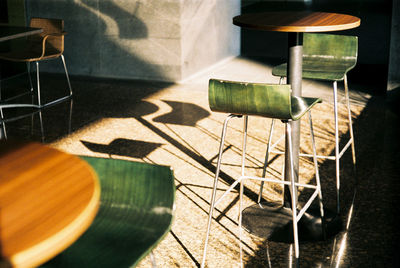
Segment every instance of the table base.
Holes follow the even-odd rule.
[[[244,229],[250,233],[259,237],[266,238],[270,241],[289,243],[293,243],[293,236],[292,213],[291,209],[282,206],[282,204],[262,202],[263,203],[253,205],[243,210],[242,219],[242,225]],[[300,241],[319,241],[324,240],[322,232],[319,208],[310,207],[302,217],[298,223],[298,232]],[[340,216],[325,208],[326,234],[326,238],[333,237],[342,230],[343,225]]]

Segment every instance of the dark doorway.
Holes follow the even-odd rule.
[[[0,0],[0,23],[8,23],[8,13],[7,0]]]

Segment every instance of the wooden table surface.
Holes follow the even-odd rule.
[[[92,169],[90,165],[76,156],[64,153],[44,145],[37,143],[0,142],[0,247],[2,258],[0,265],[10,264],[15,267],[36,266],[52,258],[71,244],[88,228],[97,213],[100,197],[100,188],[96,173]]]
[[[360,26],[360,19],[354,16],[343,14],[319,12],[294,12],[289,12],[274,12],[252,13],[240,15],[233,18],[233,24],[238,26],[255,29],[268,31],[289,32],[323,32],[344,30],[354,28]]]

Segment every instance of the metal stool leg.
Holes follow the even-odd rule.
[[[286,128],[286,134],[288,138],[289,148],[289,158],[291,173],[291,178],[290,189],[292,212],[293,230],[294,242],[295,252],[296,266],[298,266],[299,254],[299,243],[298,236],[297,215],[297,210],[296,189],[294,176],[294,172],[293,165],[294,167],[293,158],[293,152],[292,143],[291,128],[290,124],[287,122],[285,122]]]
[[[326,239],[325,218],[324,214],[323,201],[321,186],[320,181],[319,171],[317,158],[315,140],[313,129],[312,121],[311,110],[308,111],[309,116],[310,134],[312,143],[313,153],[313,160],[314,164],[316,181],[318,194],[319,203],[321,220],[321,224],[322,232],[324,240]]]
[[[242,226],[242,216],[243,196],[243,189],[244,187],[242,179],[240,182],[240,186],[239,215],[238,223],[239,231],[239,241],[240,261],[240,267],[243,267],[243,257],[242,238],[242,231],[243,233]],[[244,117],[243,138],[242,151],[241,172],[241,176],[245,176],[245,161],[246,155],[247,135],[248,117],[246,114]]]
[[[265,178],[266,174],[266,170],[268,165],[269,155],[271,144],[273,132],[274,124],[275,119],[272,119],[269,136],[268,139],[267,147],[264,164],[263,168],[262,177]],[[259,203],[261,202],[262,194],[264,183],[264,181],[261,181],[260,189],[257,202]]]
[[[226,134],[227,126],[230,119],[234,117],[239,117],[241,116],[231,114],[226,118],[224,123],[222,132],[218,158],[214,181],[212,194],[210,203],[210,207],[208,221],[206,235],[203,253],[202,264],[201,262],[201,267],[204,267],[206,258],[208,242],[212,219],[216,195],[217,186],[219,177],[221,163],[223,150],[224,142]]]
[[[154,255],[152,250],[149,255],[150,256],[150,260],[152,264],[152,268],[156,268],[157,267],[156,262],[155,256]]]
[[[340,214],[340,167],[339,146],[339,139],[338,118],[338,111],[337,90],[337,82],[336,80],[333,84],[333,88],[334,92],[333,91],[334,103],[334,110],[335,130],[335,153],[336,173],[336,187],[337,197],[336,201],[337,209],[337,213]]]
[[[345,95],[347,108],[348,114],[349,131],[350,135],[351,142],[352,156],[353,164],[354,174],[356,174],[356,158],[355,145],[355,141],[353,132],[352,121],[351,111],[350,104],[349,92],[348,88],[347,75],[345,75],[344,78]]]
[[[268,166],[269,155],[271,144],[270,144],[272,139],[274,124],[275,119],[272,119],[269,136],[268,139],[267,149],[266,153],[265,158],[263,169],[262,177],[265,178],[267,166]],[[257,202],[260,204],[262,198],[262,194],[264,183],[264,181],[261,181],[261,183]],[[282,84],[284,77],[280,77],[279,84],[280,85]]]
[[[243,267],[243,255],[242,250],[243,252],[242,245],[242,237],[243,233],[242,222],[243,201],[243,197],[244,183],[242,179],[240,182],[239,205],[239,225],[238,223],[239,231],[239,241],[240,245],[239,249],[240,251],[240,267]]]

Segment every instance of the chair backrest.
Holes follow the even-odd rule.
[[[175,200],[175,185],[173,173],[170,167],[116,159],[107,159],[92,157],[80,157],[90,164],[98,175],[101,187],[100,207],[95,219],[87,231],[71,246],[50,261],[40,267],[46,268],[53,267],[134,267],[169,233],[173,218],[173,208]]]
[[[209,82],[209,106],[212,111],[236,114],[253,115],[257,115],[265,117],[281,119],[281,120],[292,119],[291,108],[291,89],[290,85],[283,85],[256,83],[250,83],[227,81],[223,80],[211,79]]]
[[[303,57],[307,58],[308,57],[325,59],[329,60],[352,61],[356,62],[357,58],[358,48],[358,38],[355,36],[335,35],[331,34],[305,33],[303,39]]]
[[[61,33],[62,33],[64,29],[64,22],[62,19],[40,18],[31,18],[30,23],[30,27],[41,28],[43,29],[43,32],[39,35],[44,36],[48,34]],[[49,45],[61,53],[63,53],[64,49],[64,37],[65,36],[61,35],[60,36],[48,38],[46,46]]]

